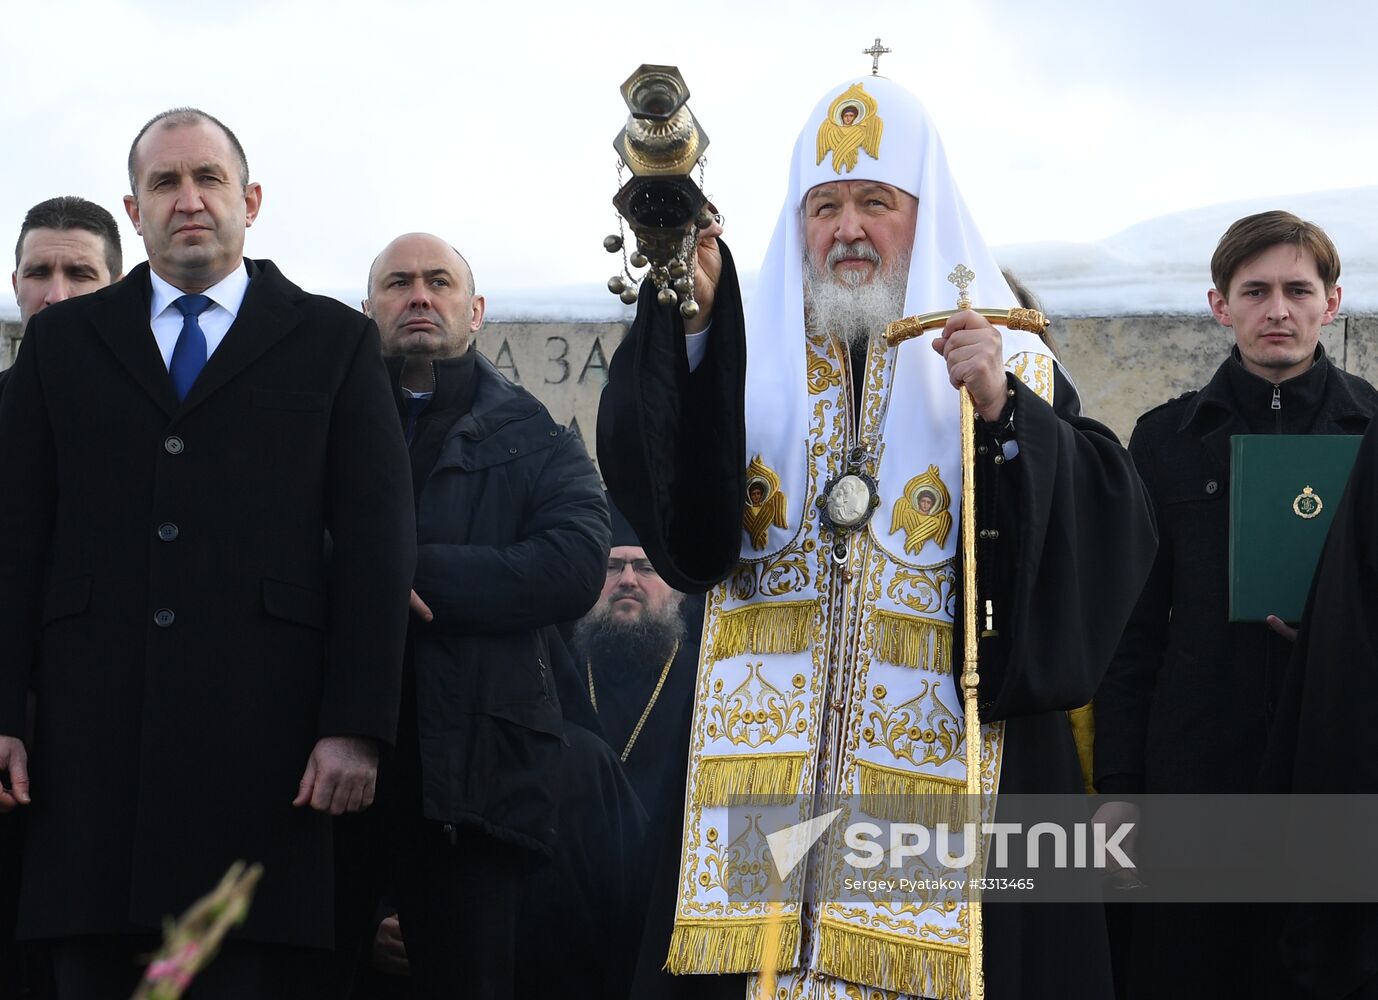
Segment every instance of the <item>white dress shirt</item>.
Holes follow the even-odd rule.
[[[708,336],[711,329],[711,323],[702,331],[696,334],[686,334],[685,339],[688,366],[691,373],[698,368],[706,354],[708,346]]]
[[[249,282],[247,266],[242,265],[233,270],[226,278],[203,292],[213,303],[198,318],[199,325],[205,335],[207,360],[212,355],[233,323],[242,304]],[[173,303],[185,293],[176,288],[150,270],[152,291],[150,313],[151,328],[164,362],[169,368],[172,355],[183,326],[183,315]]]

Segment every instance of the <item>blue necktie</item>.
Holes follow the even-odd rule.
[[[212,300],[204,294],[182,295],[172,303],[183,315],[183,325],[172,354],[169,369],[178,400],[184,400],[205,364],[207,356],[207,345],[205,335],[198,322],[198,316],[212,305]]]

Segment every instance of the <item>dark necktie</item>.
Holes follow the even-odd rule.
[[[178,399],[184,400],[205,364],[207,357],[207,345],[205,335],[198,322],[198,316],[212,305],[212,300],[204,294],[182,295],[172,303],[183,314],[183,325],[172,354],[169,369]]]

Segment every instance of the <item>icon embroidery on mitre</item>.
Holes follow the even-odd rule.
[[[905,530],[905,552],[916,555],[931,538],[940,549],[945,543],[953,524],[950,508],[951,499],[947,488],[940,478],[938,466],[931,464],[926,472],[914,477],[906,483],[903,493],[894,505],[890,533]]]
[[[877,114],[875,99],[865,92],[861,83],[856,83],[831,103],[825,119],[819,127],[817,139],[817,163],[821,164],[826,154],[832,152],[832,167],[836,173],[850,172],[857,166],[859,150],[864,150],[874,159],[879,159],[879,149],[883,128],[883,121]]]
[[[787,528],[788,524],[786,517],[786,497],[780,490],[780,481],[778,475],[764,463],[763,459],[758,454],[747,467],[746,502],[743,513],[743,527],[755,549],[762,550],[766,548],[769,527]]]

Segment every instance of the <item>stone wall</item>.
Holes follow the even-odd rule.
[[[1062,361],[1077,385],[1084,413],[1107,424],[1126,442],[1139,415],[1152,407],[1205,384],[1233,345],[1233,332],[1220,326],[1209,316],[1166,315],[1056,320],[1051,330]],[[1378,317],[1340,317],[1322,331],[1321,342],[1332,361],[1378,384],[1378,344],[1371,343],[1378,334]]]
[[[1052,330],[1061,358],[1079,388],[1084,413],[1106,423],[1126,442],[1140,413],[1205,382],[1229,350],[1233,335],[1205,315],[1054,319]],[[503,372],[541,398],[560,422],[574,425],[593,450],[598,397],[606,380],[607,366],[626,329],[622,324],[532,323],[490,323],[479,333],[479,347]],[[1323,331],[1322,342],[1334,362],[1378,385],[1378,315],[1341,317]],[[8,366],[20,331],[17,323],[0,323],[0,366]]]

